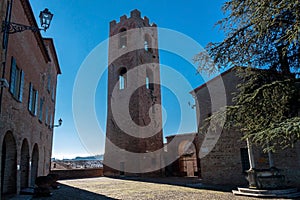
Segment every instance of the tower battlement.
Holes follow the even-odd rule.
[[[149,19],[150,18],[146,17],[147,16],[141,17],[141,12],[137,9],[130,11],[130,16],[124,15],[120,17],[120,21],[118,22],[115,20],[111,21],[110,24],[110,29],[112,29],[117,26],[121,25],[125,23],[129,20],[135,20],[135,22],[138,18],[143,24],[143,26],[150,27],[156,27],[158,26],[154,23],[150,24]]]

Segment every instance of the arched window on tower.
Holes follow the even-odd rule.
[[[127,84],[127,69],[124,67],[122,67],[119,71],[119,89],[122,90],[126,88]]]
[[[150,47],[151,45],[151,38],[149,34],[145,34],[144,43],[144,48],[147,52],[148,51],[152,53],[152,48]]]
[[[154,83],[153,74],[152,70],[148,69],[146,71],[146,88],[152,90],[153,92],[154,88]]]
[[[127,34],[126,30],[127,32],[126,28],[122,28],[119,33],[119,48],[126,48],[127,44]]]

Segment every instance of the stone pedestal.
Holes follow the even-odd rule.
[[[284,175],[281,174],[279,169],[273,167],[269,169],[251,169],[247,171],[248,174],[247,179],[249,183],[249,188],[266,189],[280,189],[285,188],[285,179]]]

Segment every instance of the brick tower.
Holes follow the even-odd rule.
[[[158,49],[157,27],[154,23],[150,25],[147,17],[141,18],[141,13],[137,10],[132,10],[129,18],[125,15],[120,18],[120,22],[111,21],[110,25],[108,83],[108,98],[106,136],[105,152],[104,157],[104,174],[108,176],[113,176],[128,175],[133,176],[156,175],[161,175],[161,153],[155,153],[163,148],[162,120],[161,105],[160,71]]]

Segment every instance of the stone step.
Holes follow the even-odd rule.
[[[242,192],[235,190],[232,191],[234,195],[246,196],[257,197],[278,197],[274,194],[266,194],[252,193]]]
[[[20,194],[25,195],[34,195],[34,188],[23,188],[22,190],[21,188]]]
[[[238,191],[241,192],[246,193],[263,194],[287,194],[294,193],[298,192],[298,189],[296,188],[280,189],[275,190],[259,189],[243,188],[238,188]]]
[[[283,192],[283,190],[279,191],[281,192],[275,191],[278,193],[254,193],[250,191],[254,189],[250,189],[247,193],[246,190],[239,191],[235,190],[232,191],[234,195],[246,196],[257,197],[264,197],[268,198],[272,197],[281,198],[299,198],[300,196],[300,192],[295,191],[295,189],[294,188],[290,189],[286,189],[290,191],[290,193]]]
[[[300,196],[300,192],[295,192],[297,193],[292,193],[281,196],[284,198],[299,198]]]
[[[33,196],[29,195],[16,195],[10,198],[8,199],[10,200],[29,200],[33,199]]]

